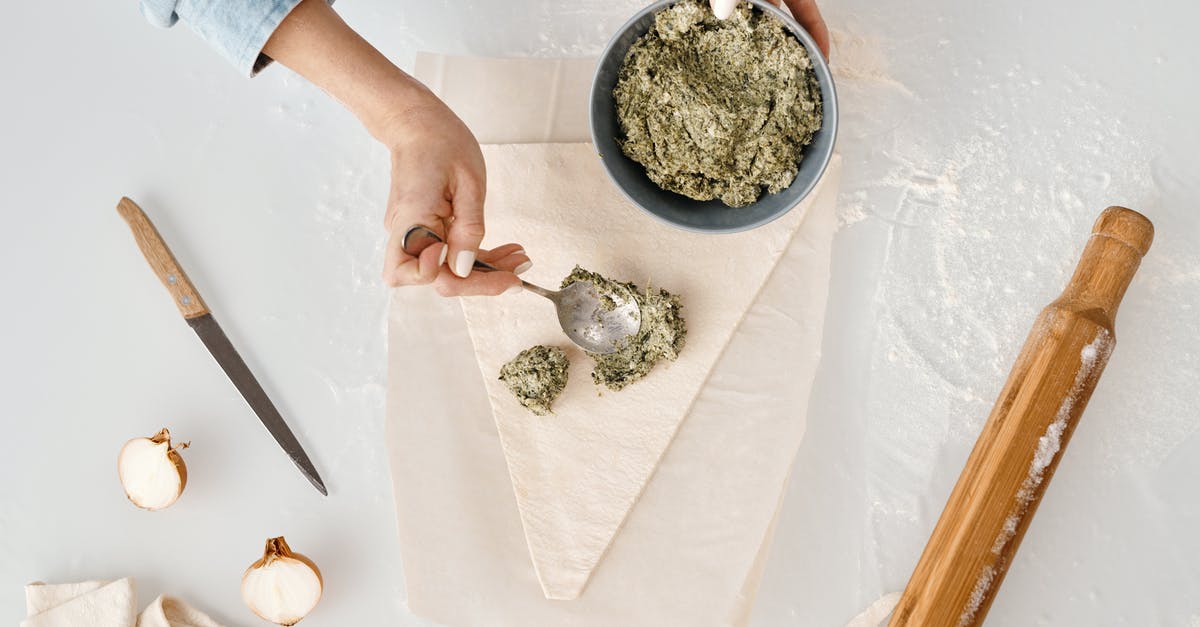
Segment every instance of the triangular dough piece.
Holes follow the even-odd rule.
[[[529,293],[461,300],[501,439],[535,570],[548,599],[572,599],[578,597],[638,498],[729,339],[801,223],[811,199],[769,225],[746,233],[715,235],[686,232],[658,222],[627,202],[609,181],[591,144],[483,145],[488,171],[487,246],[515,241],[524,244],[535,264],[526,279],[553,289],[576,263],[615,279],[658,285],[681,296],[690,334],[678,362],[661,364],[652,374],[619,392],[599,391],[590,380],[590,360],[561,334],[551,303]],[[537,417],[520,406],[497,379],[499,368],[521,350],[538,343],[566,347],[572,363],[568,385],[549,417]]]

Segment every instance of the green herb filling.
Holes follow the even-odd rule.
[[[680,314],[681,306],[678,296],[648,285],[646,290],[640,290],[635,284],[618,282],[577,266],[563,282],[562,288],[582,280],[594,284],[603,301],[616,293],[623,301],[631,293],[638,303],[641,315],[640,331],[628,341],[619,346],[616,352],[609,354],[588,353],[594,362],[592,377],[595,383],[611,390],[619,390],[645,376],[662,359],[674,361],[685,343],[687,333],[685,322]]]
[[[523,406],[529,409],[535,414],[543,416],[552,413],[552,404],[561,393],[567,384],[569,362],[565,353],[561,348],[538,345],[520,352],[516,357],[501,368],[499,378],[508,388]]]
[[[664,189],[701,201],[718,198],[730,207],[743,207],[756,201],[764,190],[774,194],[790,186],[797,173],[803,150],[822,125],[820,90],[808,52],[778,19],[742,2],[728,20],[717,20],[703,0],[684,0],[658,13],[650,30],[630,47],[613,93],[623,137],[618,141],[625,155],[644,166],[648,177]]]

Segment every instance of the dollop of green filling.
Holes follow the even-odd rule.
[[[567,384],[569,362],[565,353],[561,348],[538,345],[522,351],[513,359],[501,367],[499,377],[522,405],[538,415],[547,415],[552,413],[552,404]]]
[[[743,207],[756,201],[764,190],[774,194],[790,186],[797,173],[803,152],[822,123],[821,94],[808,53],[780,20],[743,2],[727,20],[717,20],[705,0],[684,0],[658,13],[650,30],[630,47],[613,93],[623,137],[618,140],[625,155],[644,166],[650,179],[662,188],[700,201],[718,198],[730,207]]]
[[[577,266],[562,282],[562,288],[577,282],[584,281],[594,284],[603,301],[606,297],[611,302],[614,294],[624,301],[631,292],[637,301],[641,315],[640,329],[637,334],[619,346],[616,352],[608,354],[587,353],[594,362],[592,377],[594,382],[611,390],[619,390],[647,375],[658,362],[664,359],[674,361],[685,343],[687,332],[685,322],[681,315],[681,306],[679,297],[662,289],[649,286],[643,291],[632,283],[617,282]]]

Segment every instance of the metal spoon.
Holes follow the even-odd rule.
[[[595,284],[584,281],[576,282],[559,291],[549,290],[522,280],[523,288],[551,300],[556,306],[558,318],[563,331],[572,341],[587,352],[599,354],[613,353],[628,340],[639,332],[641,324],[641,312],[634,295],[622,287],[625,294],[612,294],[611,299],[616,306],[605,307]],[[408,255],[418,256],[426,247],[444,241],[435,231],[420,225],[414,225],[407,230],[402,241],[402,248]],[[498,269],[477,259],[473,267],[482,271],[493,271]]]

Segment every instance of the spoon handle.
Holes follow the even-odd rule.
[[[553,301],[558,293],[528,282],[521,278],[521,285],[529,291],[549,299]],[[481,271],[499,271],[500,269],[492,265],[482,261],[476,260],[473,267]]]
[[[523,287],[527,290],[536,294],[540,295],[557,303],[556,298],[558,292],[545,289],[522,279],[521,282]]]

